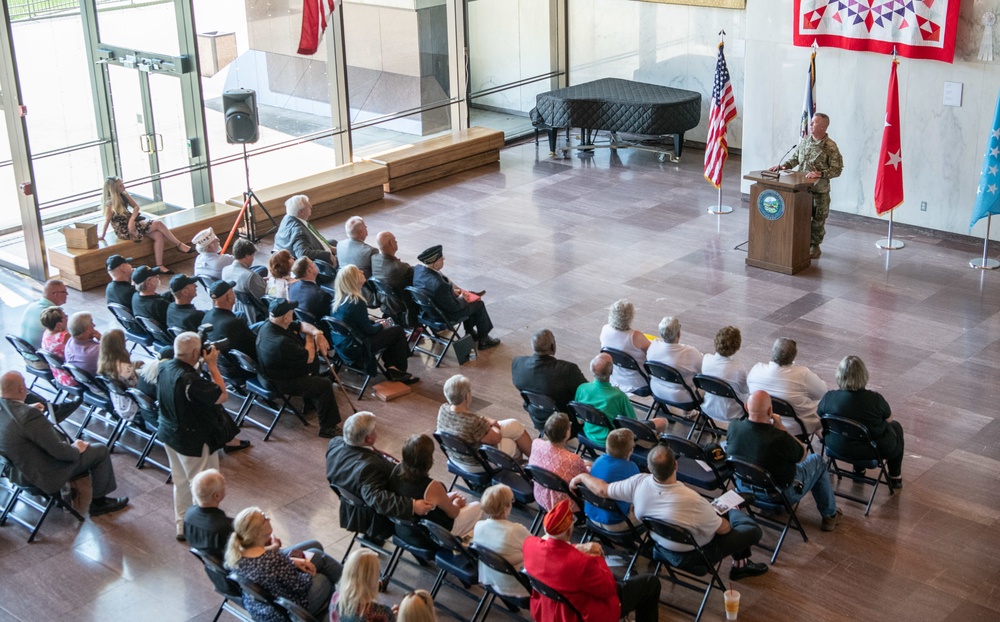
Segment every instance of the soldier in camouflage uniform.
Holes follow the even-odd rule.
[[[813,203],[810,248],[810,257],[814,259],[821,255],[820,245],[825,237],[825,222],[829,214],[830,202],[830,179],[840,176],[843,168],[843,160],[836,143],[826,134],[830,118],[824,113],[815,113],[810,124],[810,133],[801,140],[791,158],[772,170],[792,168],[798,166],[800,171],[805,172],[807,178],[820,180],[809,190],[813,195]]]

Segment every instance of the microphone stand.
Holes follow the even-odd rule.
[[[781,164],[785,159],[797,146],[797,144],[795,144],[785,152],[785,154],[779,158],[777,165],[779,170],[775,171],[765,170],[761,172],[761,176],[765,178],[772,179],[778,179],[780,176],[780,168]]]

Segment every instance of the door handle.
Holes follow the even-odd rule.
[[[155,151],[159,152],[163,150],[163,139],[162,134],[156,133],[158,134],[154,134],[154,139]]]

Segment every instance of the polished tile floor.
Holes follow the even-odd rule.
[[[432,431],[443,382],[458,370],[473,379],[479,412],[495,418],[525,417],[509,378],[510,358],[528,352],[531,332],[542,326],[556,330],[560,355],[584,366],[598,350],[598,334],[610,302],[625,296],[637,305],[636,327],[650,333],[664,314],[681,318],[684,342],[709,352],[716,329],[730,323],[743,329],[744,346],[739,356],[748,366],[765,359],[776,336],[798,340],[801,361],[832,385],[837,362],[848,353],[862,356],[872,371],[871,387],[884,393],[906,431],[905,488],[892,497],[881,491],[868,518],[859,504],[840,500],[846,518],[835,533],[820,533],[818,512],[808,498],[800,509],[810,541],[791,535],[769,575],[741,582],[743,620],[994,620],[1000,618],[1000,530],[1000,425],[996,410],[1000,361],[1000,273],[980,273],[966,265],[981,249],[976,243],[897,228],[907,248],[887,254],[873,245],[884,233],[885,222],[832,216],[823,257],[799,275],[788,276],[745,267],[745,254],[733,248],[747,238],[747,209],[738,195],[738,159],[729,163],[724,199],[736,212],[719,218],[705,213],[716,194],[701,177],[701,151],[690,150],[679,165],[658,163],[654,154],[624,151],[556,161],[530,143],[503,150],[500,164],[406,191],[360,210],[371,232],[392,229],[408,261],[429,245],[443,243],[448,275],[471,288],[488,290],[486,300],[503,345],[460,368],[450,356],[438,370],[416,362],[411,369],[423,378],[413,394],[386,405],[368,397],[356,404],[380,416],[381,448],[397,453],[407,435]],[[79,525],[58,511],[48,520],[36,544],[25,544],[26,532],[14,524],[0,529],[0,620],[210,620],[219,602],[194,558],[173,538],[171,490],[158,470],[135,470],[131,456],[114,455],[120,493],[133,498],[128,510]],[[255,448],[221,460],[230,488],[224,507],[231,514],[252,503],[266,508],[285,542],[314,536],[339,556],[348,541],[337,525],[337,502],[324,480],[325,442],[290,416],[281,422],[268,444],[254,428],[243,431]],[[39,285],[0,271],[1,317],[8,331],[16,327],[21,305],[38,295]],[[441,619],[468,619],[476,601],[448,585],[439,596]],[[99,291],[70,295],[69,309],[93,311],[102,330],[112,325]],[[411,587],[429,587],[434,577],[404,563],[397,576]],[[664,584],[663,599],[697,607],[695,594]],[[343,238],[344,213],[317,223],[331,236]],[[723,619],[722,596],[712,595],[704,620]],[[6,345],[0,349],[0,368],[18,367],[20,362]],[[395,603],[408,588],[393,585],[385,599]],[[664,606],[662,619],[685,619]],[[496,609],[490,619],[508,617]]]

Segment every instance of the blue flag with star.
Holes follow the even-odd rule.
[[[993,126],[989,137],[983,162],[981,176],[977,192],[977,198],[970,223],[970,229],[981,219],[991,214],[1000,214],[1000,163],[1000,97],[998,99]]]

